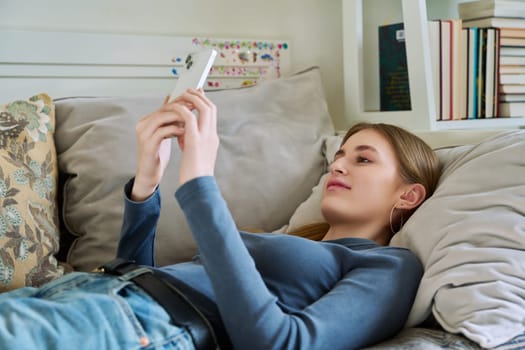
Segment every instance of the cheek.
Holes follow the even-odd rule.
[[[380,171],[375,173],[360,177],[356,187],[363,196],[363,199],[373,199],[379,199],[383,201],[387,201],[389,197],[395,193],[399,185],[399,180],[397,174],[386,171]]]

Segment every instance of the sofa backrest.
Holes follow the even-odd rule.
[[[325,137],[334,134],[334,129],[328,110],[323,91],[319,68],[313,68],[292,76],[266,82],[247,88],[209,92],[207,96],[216,104],[218,111],[218,128],[221,141],[216,168],[216,177],[233,215],[240,228],[248,227],[272,231],[286,224],[297,206],[307,198],[325,170],[325,162],[322,150]],[[123,186],[134,174],[136,167],[135,125],[139,118],[159,108],[163,100],[163,96],[136,98],[69,98],[56,101],[57,128],[55,135],[60,173],[64,176],[62,217],[65,227],[73,235],[72,246],[62,248],[68,263],[78,270],[89,270],[114,257],[119,237],[123,208]],[[160,187],[163,205],[157,233],[156,260],[161,265],[190,259],[197,251],[182,213],[172,196],[177,188],[178,165],[180,153],[174,141],[171,161]]]

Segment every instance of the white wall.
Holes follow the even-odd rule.
[[[321,67],[325,89],[330,110],[337,128],[345,127],[343,96],[341,4],[341,0],[267,0],[261,1],[239,0],[105,0],[74,1],[69,0],[0,0],[0,29],[34,29],[38,30],[123,33],[248,38],[275,39],[281,38],[289,40],[292,50],[292,66],[297,71],[316,65]]]
[[[458,3],[468,2],[474,0],[427,0],[427,8],[430,19],[455,18],[459,18],[457,7]]]
[[[226,37],[273,39],[285,38],[292,44],[292,66],[298,71],[313,65],[321,66],[329,108],[337,128],[345,128],[349,124],[344,115],[341,2],[346,0],[132,0],[93,0],[85,1],[63,0],[0,0],[0,29],[26,29],[95,32]],[[457,17],[457,3],[470,0],[426,0],[429,19]],[[363,0],[369,12],[381,18],[381,22],[394,19],[401,10],[392,10],[401,0]],[[365,86],[373,101],[378,89],[377,72],[367,74],[369,80]],[[377,58],[368,60],[370,67],[377,71]]]

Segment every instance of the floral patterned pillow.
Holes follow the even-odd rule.
[[[54,142],[55,114],[53,100],[47,94],[41,94],[25,100],[14,101],[5,105],[0,105],[0,292],[14,289],[25,286],[37,286],[63,274],[63,270],[58,264],[54,256],[58,252],[59,244],[58,217],[56,201],[56,192],[58,172],[56,151]]]

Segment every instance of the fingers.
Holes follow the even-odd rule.
[[[191,89],[176,98],[171,102],[167,103],[167,98],[163,105],[156,111],[146,116],[139,121],[136,126],[136,133],[142,143],[152,143],[157,145],[165,138],[182,136],[186,132],[190,132],[193,134],[205,132],[206,133],[216,133],[216,106],[207,98],[202,90],[191,90]],[[198,118],[193,114],[193,110],[197,110]]]
[[[184,119],[180,117],[176,112],[175,114],[173,110],[167,103],[158,110],[142,118],[136,125],[136,131],[138,135],[142,135],[146,139],[153,136],[153,135],[157,130],[166,126],[176,125],[179,129],[184,127]]]
[[[217,110],[215,104],[207,98],[202,90],[196,90],[190,89],[177,98],[175,101],[182,103],[190,110],[196,110],[198,113],[198,117],[196,121],[198,126],[198,129],[202,131],[207,130],[211,131],[215,131],[217,122],[216,119]]]
[[[190,109],[197,109],[200,113],[200,111],[204,111],[207,109],[212,110],[216,110],[215,105],[205,95],[203,89],[194,90],[196,89],[188,89],[187,91],[179,96],[169,103],[167,109],[172,104],[183,104]]]
[[[194,178],[201,176],[213,176],[219,141],[216,128],[216,107],[204,94],[203,90],[189,90],[174,101],[175,103],[171,108],[178,113],[180,117],[184,119],[184,133],[176,139],[182,152],[182,157],[180,162],[179,177],[180,185]],[[197,112],[197,117],[193,114],[193,110]]]

